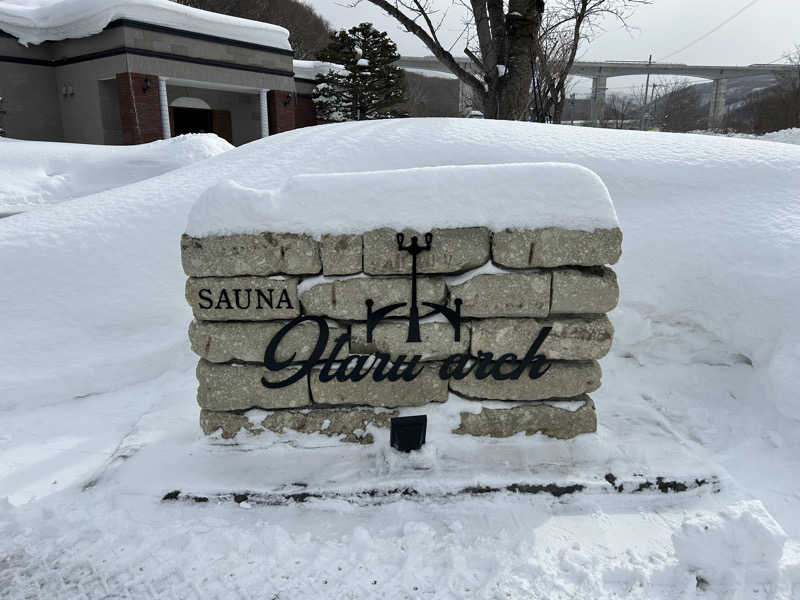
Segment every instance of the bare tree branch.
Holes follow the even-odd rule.
[[[482,96],[486,92],[483,83],[471,73],[460,66],[450,52],[446,50],[423,28],[394,4],[386,0],[367,0],[382,9],[399,22],[410,32],[423,42],[439,61],[443,64],[462,81]]]

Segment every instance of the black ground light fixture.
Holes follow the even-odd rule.
[[[414,415],[416,416],[396,417],[391,419],[390,445],[400,451],[405,452],[409,452],[412,450],[419,450],[426,440],[427,415]]]

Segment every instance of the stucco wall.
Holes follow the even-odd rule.
[[[66,65],[53,68],[59,91],[66,85],[72,88],[74,95],[66,97],[59,94],[58,98],[63,126],[64,141],[83,143],[104,144],[107,135],[103,127],[103,111],[101,106],[100,81],[114,79],[117,73],[127,71],[125,57],[120,55]]]
[[[427,76],[405,71],[405,90],[408,101],[399,107],[406,111],[413,117],[448,117],[461,116],[459,104],[459,80]]]
[[[132,48],[181,55],[194,58],[217,61],[221,61],[259,68],[266,68],[289,72],[293,70],[291,55],[284,53],[240,47],[235,45],[185,37],[162,31],[151,31],[129,27],[119,27],[124,33],[124,46]]]
[[[6,112],[4,123],[8,137],[27,140],[50,139],[58,141],[64,139],[58,99],[60,95],[53,69],[49,67],[9,62],[0,62],[0,96],[6,98],[4,108]],[[19,44],[12,38],[0,37],[0,56],[31,58],[46,60],[49,55],[49,50],[45,48],[27,49]]]
[[[316,84],[312,81],[305,79],[295,79],[295,84],[297,93],[306,95],[311,96],[313,93]]]
[[[110,145],[120,145],[124,144],[124,140],[120,113],[118,84],[115,78],[110,80],[103,80],[98,82],[99,99],[101,114],[101,124],[104,138],[103,143]]]
[[[126,55],[128,70],[133,72],[153,73],[170,78],[224,85],[245,87],[254,89],[277,89],[294,91],[294,81],[291,77],[245,71],[231,68],[189,63],[169,59],[144,56]]]

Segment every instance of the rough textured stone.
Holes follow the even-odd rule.
[[[202,408],[219,411],[242,410],[253,408],[273,409],[302,407],[310,404],[307,378],[303,378],[283,388],[270,389],[262,385],[261,378],[265,376],[268,381],[278,381],[286,378],[297,369],[286,369],[278,373],[270,372],[261,365],[217,364],[201,359],[198,363],[196,373],[199,384],[197,397],[198,403]]]
[[[408,321],[400,322],[384,322],[379,324],[373,332],[373,343],[366,343],[366,324],[354,324],[351,328],[351,339],[350,352],[358,354],[371,354],[377,352],[387,353],[394,359],[399,355],[413,356],[418,354],[422,356],[422,361],[441,360],[452,354],[468,352],[470,336],[470,325],[464,322],[461,327],[461,338],[459,342],[454,342],[454,331],[450,324],[437,322],[423,323],[420,326],[421,343],[407,343]]]
[[[474,369],[464,380],[450,379],[449,386],[452,391],[465,397],[475,399],[525,401],[542,400],[575,396],[594,391],[599,388],[601,380],[601,369],[596,361],[550,362],[550,367],[539,379],[530,379],[527,371],[517,380],[496,380],[490,377],[480,380],[476,378]],[[513,369],[513,364],[509,364],[508,370]]]
[[[200,421],[204,434],[209,435],[221,429],[221,437],[228,439],[234,437],[242,429],[252,434],[259,434],[267,430],[280,433],[287,429],[303,433],[320,433],[333,437],[344,436],[341,441],[365,444],[374,443],[373,435],[365,430],[370,426],[384,428],[389,428],[392,418],[398,416],[397,411],[385,411],[377,412],[371,409],[349,409],[316,409],[308,411],[294,410],[286,410],[267,413],[245,415],[236,413],[201,410]]]
[[[547,317],[550,311],[550,298],[551,276],[549,272],[526,273],[480,274],[461,284],[450,287],[450,305],[456,297],[463,301],[461,309],[462,316],[483,318],[488,317]]]
[[[480,266],[488,262],[490,255],[489,230],[482,227],[442,229],[433,229],[431,250],[420,253],[417,259],[418,273],[457,273]],[[412,259],[408,252],[399,252],[396,238],[397,232],[387,227],[364,233],[364,269],[366,273],[379,275],[384,274],[411,274]],[[404,245],[411,243],[411,237],[417,235],[419,245],[424,245],[424,234],[413,230],[404,230]]]
[[[362,235],[323,235],[320,242],[323,275],[347,275],[361,272],[363,267],[362,254]]]
[[[266,348],[272,337],[289,321],[247,322],[231,322],[225,323],[215,322],[193,321],[189,328],[189,337],[192,349],[195,353],[209,361],[219,363],[235,360],[249,362],[263,362]],[[306,361],[316,347],[320,329],[313,323],[304,322],[294,327],[282,340],[277,349],[276,357],[279,362],[289,360],[294,353],[296,362]],[[331,327],[326,348],[321,358],[328,358],[337,337],[347,330]]]
[[[452,433],[478,436],[507,437],[523,432],[528,436],[540,432],[550,437],[561,439],[569,439],[583,433],[595,432],[597,428],[595,405],[587,394],[575,398],[563,399],[583,403],[576,411],[557,407],[558,402],[529,404],[505,409],[497,409],[483,408],[480,413],[461,412],[461,425]]]
[[[181,239],[182,264],[186,274],[193,277],[250,275],[263,276],[277,274],[306,275],[319,273],[322,267],[317,243],[311,236],[298,234],[265,232],[260,234],[219,236],[196,238],[184,234]]]
[[[301,293],[301,301],[305,314],[322,315],[337,319],[365,321],[367,316],[365,301],[370,298],[374,301],[374,309],[395,303],[409,303],[411,299],[411,278],[378,278],[358,277],[317,284]],[[443,303],[447,294],[444,282],[437,279],[421,278],[418,281],[418,297],[420,314],[423,315],[431,311],[420,304],[423,302]],[[408,305],[392,314],[398,316],[408,315]]]
[[[494,233],[492,239],[492,260],[498,265],[509,268],[553,267],[574,265],[581,266],[592,266],[616,263],[621,254],[622,233],[618,228],[608,229],[597,229],[591,232],[552,227],[532,230],[506,230]]]
[[[427,363],[420,374],[412,381],[374,381],[371,373],[359,382],[348,381],[340,382],[335,379],[327,382],[321,382],[319,378],[320,369],[313,370],[310,376],[310,386],[313,403],[317,405],[361,405],[379,407],[419,406],[432,402],[446,402],[448,394],[447,382],[438,377],[439,363]]]
[[[614,329],[606,315],[599,317],[568,317],[552,319],[489,319],[473,322],[472,327],[471,352],[476,357],[478,351],[491,352],[497,357],[505,353],[514,353],[521,357],[525,355],[542,327],[551,326],[552,330],[540,348],[540,353],[550,359],[569,360],[589,360],[601,358],[607,354],[612,344]]]
[[[558,269],[553,271],[551,314],[605,313],[613,309],[617,304],[619,296],[619,291],[616,274],[606,266],[586,269]]]
[[[277,279],[262,277],[188,278],[186,285],[186,298],[193,311],[195,317],[200,320],[220,321],[237,320],[266,320],[289,319],[299,315],[299,303],[297,297],[297,279]],[[258,294],[259,289],[267,298],[272,298],[272,309],[269,305],[268,301]],[[238,304],[236,290],[238,290]]]

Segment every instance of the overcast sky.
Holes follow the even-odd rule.
[[[714,28],[754,0],[654,0],[653,4],[639,7],[629,21],[632,31],[625,31],[615,22],[603,23],[605,32],[599,32],[592,44],[582,48],[581,55],[584,60],[646,60],[651,52],[655,61],[663,59]],[[694,64],[741,64],[766,63],[776,59],[800,42],[800,0],[755,0],[754,4],[710,36],[666,60]],[[366,0],[352,9],[342,0],[308,0],[335,28],[347,28],[363,21],[373,22],[378,28],[386,30],[404,55],[430,55],[423,44]],[[442,37],[454,41],[461,29],[462,15],[454,7],[449,13]],[[637,83],[638,78],[615,78],[608,81],[609,90],[624,88]],[[453,49],[454,54],[463,54],[463,42]],[[445,0],[439,0],[444,8],[450,4]]]

